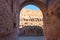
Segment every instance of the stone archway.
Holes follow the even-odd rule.
[[[20,12],[22,8],[27,5],[31,4],[35,5],[41,9],[43,16],[43,22],[45,19],[45,15],[46,9],[46,5],[42,2],[38,0],[33,0],[35,1],[31,0],[28,0],[24,1],[20,4],[19,9],[20,7]],[[19,14],[20,16],[20,13]],[[19,22],[19,21],[18,20],[18,22]]]
[[[38,7],[41,8],[42,11],[43,11],[43,16],[45,17],[43,19],[44,19],[44,36],[45,36],[45,40],[60,40],[60,0],[0,0],[0,40],[18,40],[18,34],[16,29],[18,28],[18,23],[19,23],[19,15],[20,15],[20,11],[24,7],[24,5],[30,4],[31,3],[37,5]],[[4,37],[1,37],[2,35],[4,35]],[[7,35],[7,34],[9,34]],[[16,24],[16,25],[15,24]],[[15,26],[15,27],[14,27]]]
[[[35,5],[41,9],[43,16],[43,20],[45,20],[45,18],[46,12],[45,14],[46,10],[46,6],[42,1],[36,0],[24,0],[24,1],[20,3],[19,8],[20,8],[19,11],[21,11],[21,9],[25,6],[29,4],[31,4]],[[20,13],[19,14],[20,16]]]

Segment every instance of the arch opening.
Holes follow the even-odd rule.
[[[20,22],[19,25],[21,26],[19,28],[20,28],[20,32],[22,32],[22,33],[20,34],[20,37],[22,34],[23,36],[40,36],[43,35],[43,15],[41,9],[37,6],[33,4],[29,4],[22,7],[20,10]],[[29,10],[28,8],[30,8]],[[22,30],[24,31],[22,32]],[[41,31],[41,34],[40,34]],[[33,7],[33,6],[35,6]],[[31,31],[29,32],[29,31]],[[32,32],[30,33],[30,32]],[[28,7],[29,6],[29,7]],[[32,6],[32,7],[31,6]],[[33,8],[32,8],[33,7]],[[34,8],[35,7],[35,8]],[[30,22],[30,23],[29,23]]]

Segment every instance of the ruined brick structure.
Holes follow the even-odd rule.
[[[37,6],[41,9],[43,13],[43,18],[44,16],[43,20],[44,18],[44,40],[60,40],[60,0],[0,0],[0,40],[18,40],[18,33],[19,19],[20,11],[24,6],[29,4],[33,4]]]
[[[20,31],[19,36],[43,36],[43,31],[42,27],[38,26],[26,26],[22,28],[20,28]]]

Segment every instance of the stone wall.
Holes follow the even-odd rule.
[[[41,8],[41,9],[43,13],[43,15],[44,19],[43,17],[44,21],[44,32],[45,40],[60,40],[60,0],[42,0],[44,1],[40,0],[0,0],[0,40],[18,40],[18,28],[19,24],[18,26],[19,22],[19,17],[21,8],[22,8],[26,5],[30,3],[35,4],[40,8]]]
[[[14,4],[13,0],[0,0],[0,40],[18,40],[18,30],[17,32],[18,28],[16,27],[15,16],[16,16],[15,13],[16,13],[15,10],[13,12],[13,2]]]
[[[48,8],[46,16],[45,24],[44,29],[45,36],[45,40],[60,40],[60,1],[58,0],[50,0],[48,4]]]
[[[43,31],[42,27],[38,26],[23,26],[25,27],[21,28],[20,29],[19,35],[22,36],[43,36]]]

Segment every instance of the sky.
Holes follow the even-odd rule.
[[[29,9],[36,10],[40,10],[37,6],[33,5],[28,5],[23,8],[25,9]]]

